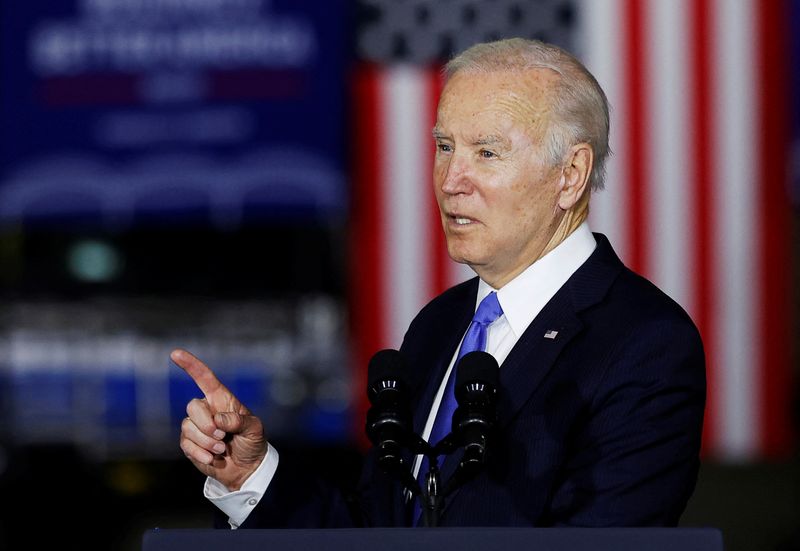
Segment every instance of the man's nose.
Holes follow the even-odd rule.
[[[451,194],[468,193],[471,187],[471,169],[467,160],[455,154],[444,169],[444,173],[441,185],[442,193]]]

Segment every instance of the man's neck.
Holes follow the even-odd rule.
[[[589,200],[590,192],[586,190],[580,200],[570,209],[565,213],[554,233],[542,253],[536,260],[543,257],[554,249],[570,235],[587,219],[589,211]]]
[[[521,267],[516,272],[506,273],[496,277],[479,267],[472,266],[473,270],[478,274],[481,279],[495,289],[499,289],[515,278],[526,269],[540,260],[566,240],[588,217],[589,194],[587,190],[575,205],[563,214],[546,246],[542,250],[530,263]]]

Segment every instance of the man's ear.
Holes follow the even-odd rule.
[[[570,209],[579,202],[581,198],[587,191],[587,187],[593,164],[593,152],[591,146],[586,143],[581,143],[572,146],[566,159],[562,172],[560,186],[561,188],[558,201],[558,205],[562,210],[566,211]]]

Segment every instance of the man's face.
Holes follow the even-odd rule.
[[[542,146],[548,119],[549,95],[557,78],[556,73],[543,69],[521,72],[497,72],[480,74],[458,73],[450,79],[441,96],[434,135],[436,142],[434,169],[434,185],[450,256],[456,261],[470,265],[486,282],[496,288],[501,287],[542,256],[563,215],[558,205],[562,171],[560,167],[549,166],[543,156]]]

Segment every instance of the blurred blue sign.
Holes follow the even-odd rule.
[[[312,1],[248,0],[75,0],[59,2],[4,2],[0,3],[0,95],[0,224],[75,220],[119,229],[153,221],[197,221],[231,228],[252,217],[327,217],[341,213],[347,203],[343,175],[346,32],[343,0]]]

